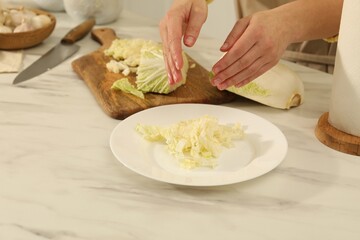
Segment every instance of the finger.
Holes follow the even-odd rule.
[[[166,54],[165,59],[166,59],[165,63],[166,63],[165,65],[168,71],[168,76],[170,85],[174,84],[180,81],[181,81],[182,77],[181,71],[178,69],[177,68],[174,62],[173,56],[170,51],[168,47],[168,45],[165,46],[167,47]]]
[[[221,83],[223,82],[247,68],[251,65],[258,59],[261,57],[261,51],[259,51],[258,46],[255,44],[245,55],[237,60],[231,65],[227,68],[215,75],[211,82],[213,86],[217,86]]]
[[[171,85],[174,81],[172,75],[173,75],[171,71],[171,69],[168,63],[169,59],[168,61],[168,57],[165,52],[164,50],[164,61],[166,70],[167,70],[168,81]]]
[[[264,68],[262,67],[268,64],[268,62],[264,62],[264,59],[262,58],[258,58],[253,64],[239,72],[235,75],[223,81],[216,85],[218,89],[223,90],[231,86],[238,84],[243,81],[250,78],[258,73],[260,69]]]
[[[183,64],[182,54],[182,46],[181,41],[183,34],[183,32],[181,26],[183,26],[183,21],[184,23],[185,19],[179,15],[174,14],[170,13],[168,13],[168,17],[166,18],[167,22],[166,29],[167,27],[167,41],[169,53],[171,56],[173,60],[174,64],[178,70],[182,68]]]
[[[168,43],[167,38],[167,32],[166,25],[165,27],[162,21],[160,24],[160,33],[163,43],[163,52],[165,67],[168,73],[168,80],[170,84],[174,84],[182,80],[182,76],[181,71],[177,69],[174,63],[174,61],[170,52]]]
[[[181,40],[175,42],[174,40],[172,41],[167,40],[166,43],[166,51],[167,57],[166,55],[167,63],[167,69],[169,69],[170,74],[168,75],[170,84],[174,84],[181,81],[182,79],[181,69],[183,65],[182,52],[181,44]],[[167,29],[167,33],[166,37],[169,38],[169,31],[170,27],[168,25]],[[180,47],[174,47],[174,43],[175,44],[178,43]],[[178,50],[180,53],[180,58],[178,55]],[[174,52],[175,50],[176,48],[176,52]]]
[[[260,68],[258,72],[257,72],[253,75],[234,85],[236,88],[242,87],[256,79],[262,75],[266,72],[273,67],[273,65],[269,63],[267,64],[266,64],[261,68]]]
[[[181,81],[182,77],[181,71],[176,68],[178,67],[176,67],[173,59],[171,55],[167,57],[167,61],[168,67],[170,70],[170,75],[169,81],[170,85],[174,84],[180,81]]]
[[[202,1],[200,5],[193,5],[191,9],[191,10],[185,31],[184,36],[184,44],[189,47],[192,47],[195,43],[200,33],[200,31],[207,18],[207,6],[205,2],[206,1]]]
[[[212,69],[215,74],[217,74],[222,71],[223,71],[231,65],[237,60],[244,56],[257,42],[259,40],[249,33],[245,31],[243,35],[239,38],[230,50],[215,64]]]
[[[171,56],[168,51],[167,34],[166,20],[161,20],[160,23],[159,27],[161,39],[162,39],[163,50],[163,54],[165,66],[166,69],[168,74],[168,79],[169,83],[173,83],[173,79],[171,69],[168,62],[171,61],[168,59],[172,57]]]
[[[234,83],[236,87],[240,87],[255,79],[273,67],[279,62],[280,58],[280,57],[275,54],[270,52],[270,53],[263,55],[255,62],[238,74],[237,79],[238,77],[238,83]],[[260,46],[256,45],[260,52],[266,52],[266,50],[263,50],[263,46]]]
[[[225,52],[229,50],[241,36],[245,31],[249,24],[249,22],[250,18],[242,18],[244,19],[239,19],[235,24],[231,31],[228,35],[226,39],[220,49],[221,51]]]

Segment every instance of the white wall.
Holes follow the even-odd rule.
[[[224,41],[226,37],[232,28],[237,18],[236,10],[234,0],[216,0],[209,5],[209,9],[208,18],[203,28],[202,32],[205,36],[209,36],[215,38],[219,40]]]
[[[236,19],[236,12],[235,7],[234,0],[216,0],[211,4],[209,6],[209,12],[207,22],[205,23],[201,33],[203,37],[204,36],[215,38],[221,41],[225,39],[228,33],[231,29]],[[125,0],[124,4],[125,8],[129,10],[158,21],[164,16],[167,10],[170,7],[173,0]]]
[[[137,13],[143,16],[151,18],[157,21],[159,21],[166,12],[169,7],[171,6],[172,0],[123,0],[124,2],[124,7],[129,10],[133,12]]]

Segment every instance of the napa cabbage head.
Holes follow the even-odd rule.
[[[251,82],[241,87],[232,86],[226,89],[228,91],[263,104],[272,107],[282,109],[289,109],[293,107],[296,107],[302,104],[304,100],[304,85],[299,75],[284,64],[278,62],[278,64]],[[212,79],[214,76],[213,72],[209,72],[209,79]]]

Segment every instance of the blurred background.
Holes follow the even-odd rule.
[[[204,37],[214,38],[220,41],[225,40],[227,34],[231,29],[237,18],[235,0],[218,0],[209,5],[209,12],[208,19],[204,25],[201,34]],[[173,0],[117,0],[122,2],[124,11],[130,11],[158,22],[165,14],[171,5]],[[63,3],[62,0],[0,0],[3,5],[20,5],[31,6],[40,8],[44,8],[44,10],[55,11],[61,10],[59,6]],[[97,0],[100,1],[107,1],[111,2],[113,0]]]

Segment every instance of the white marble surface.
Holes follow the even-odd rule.
[[[17,74],[0,74],[0,240],[42,240],[46,239],[67,240],[90,240],[139,239],[143,240],[182,239],[249,239],[254,240],[297,239],[360,240],[360,158],[335,151],[321,144],[314,135],[314,129],[321,114],[328,111],[331,76],[311,69],[289,64],[304,80],[306,91],[306,100],[302,106],[286,111],[269,108],[250,101],[240,100],[227,105],[254,113],[269,120],[281,129],[288,139],[289,149],[286,158],[279,167],[264,176],[245,182],[222,187],[196,188],[177,186],[148,179],[129,170],[116,160],[109,148],[109,138],[112,130],[120,122],[105,115],[84,83],[71,69],[71,61],[95,49],[99,46],[88,37],[79,43],[82,48],[73,57],[52,70],[23,84],[13,86],[12,81]],[[159,40],[157,24],[134,17],[126,11],[117,23],[111,24],[119,35],[147,37]],[[56,13],[58,24],[52,36],[39,46],[25,51],[24,67],[28,65],[56,43],[75,23],[62,13]],[[187,51],[207,68],[219,57],[217,41],[202,38],[195,48]]]

